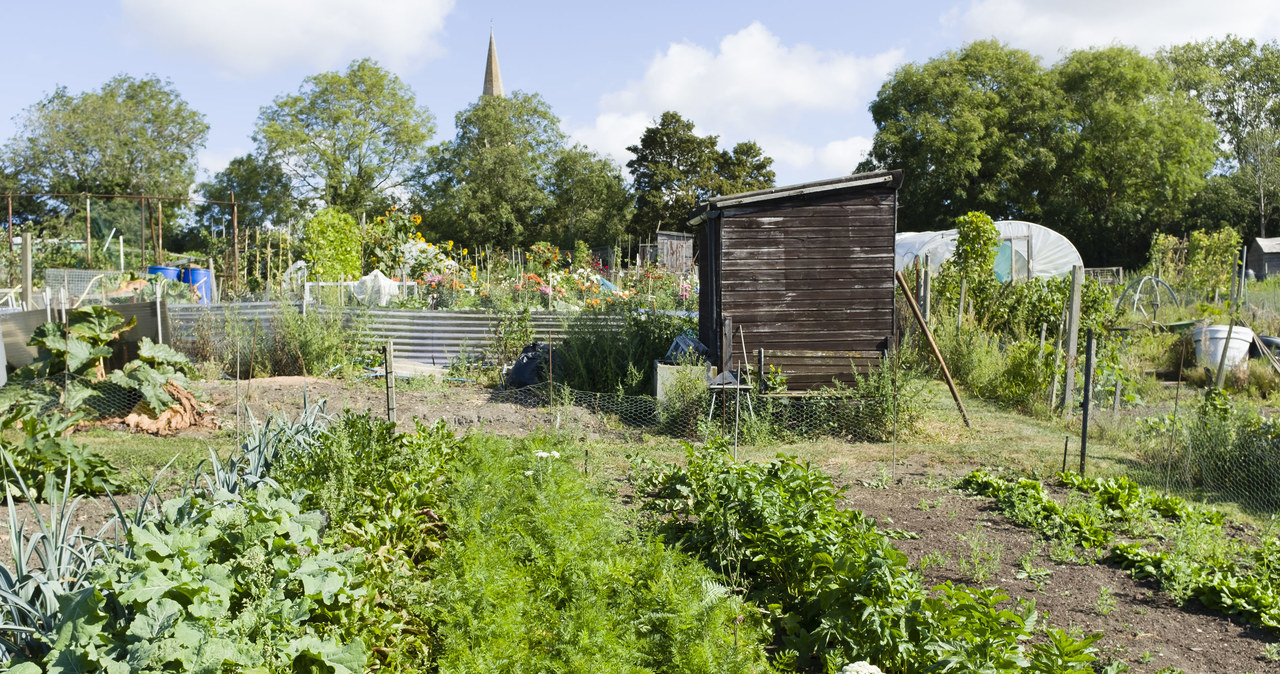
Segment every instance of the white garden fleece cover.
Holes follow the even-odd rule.
[[[1079,253],[1067,238],[1045,226],[1021,221],[1002,221],[994,223],[1001,239],[995,265],[996,272],[1001,281],[1035,277],[1050,278],[1070,275],[1071,267],[1084,264]],[[940,231],[897,233],[895,247],[895,268],[902,271],[912,268],[917,258],[923,266],[927,254],[931,270],[936,272],[942,263],[954,253],[958,236],[957,229]]]

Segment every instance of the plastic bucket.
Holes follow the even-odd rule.
[[[180,281],[180,271],[178,268],[163,266],[150,266],[147,273],[150,275],[158,274],[167,279],[175,281]]]
[[[199,303],[204,304],[210,304],[212,295],[212,288],[210,270],[201,268],[188,268],[182,270],[181,281],[192,286],[197,295]]]
[[[1208,367],[1217,368],[1222,358],[1224,346],[1226,347],[1226,367],[1231,368],[1238,366],[1246,360],[1255,334],[1249,328],[1241,326],[1231,328],[1227,325],[1210,325],[1198,327],[1191,332],[1195,347],[1197,362]],[[1226,345],[1228,329],[1231,334],[1230,345]]]

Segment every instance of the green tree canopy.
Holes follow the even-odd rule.
[[[226,168],[213,176],[211,180],[199,184],[197,190],[203,199],[228,203],[234,195],[238,225],[242,230],[259,228],[268,225],[287,229],[301,213],[292,191],[291,182],[281,167],[272,161],[250,153],[233,159]],[[194,211],[201,227],[215,232],[231,226],[232,207],[225,203],[199,204]]]
[[[1161,52],[1160,56],[1170,66],[1175,85],[1203,104],[1219,130],[1219,147],[1223,157],[1229,159],[1225,172],[1237,171],[1252,186],[1254,210],[1252,220],[1257,223],[1259,236],[1267,237],[1267,223],[1277,218],[1275,202],[1280,191],[1280,45],[1274,41],[1260,44],[1253,40],[1230,36],[1220,40],[1210,40],[1172,47]]]
[[[629,219],[632,199],[620,169],[614,162],[579,145],[575,145],[561,152],[553,164],[549,185],[551,200],[544,217],[544,239],[567,249],[579,240],[594,246],[611,244],[623,236]]]
[[[1199,105],[1174,88],[1167,68],[1131,48],[1111,47],[1073,52],[1054,68],[1053,75],[1063,102],[1060,112],[1068,143],[1059,156],[1052,185],[1045,190],[1045,223],[1070,237],[1087,261],[1134,266],[1141,263],[1152,233],[1173,225],[1198,191],[1214,164],[1216,131]]]
[[[384,211],[394,200],[391,191],[403,184],[411,169],[424,159],[428,142],[434,132],[433,118],[426,108],[417,106],[413,92],[399,78],[370,59],[354,60],[344,72],[327,72],[307,77],[297,94],[282,96],[261,110],[254,136],[260,155],[280,164],[293,181],[296,195],[301,199],[316,200],[351,213]]]
[[[631,224],[630,233],[639,237],[649,236],[660,229],[667,231],[687,231],[687,220],[697,204],[714,196],[768,188],[774,185],[775,175],[771,167],[773,160],[765,155],[755,142],[738,143],[731,152],[718,149],[719,136],[697,136],[693,122],[672,111],[663,113],[653,125],[645,130],[638,144],[627,148],[635,157],[626,164],[632,175],[636,208]]]
[[[579,146],[566,147],[566,137],[549,105],[539,95],[515,92],[508,97],[485,96],[456,116],[457,137],[432,148],[430,158],[414,178],[417,191],[413,207],[424,212],[424,226],[434,237],[454,239],[474,245],[518,246],[546,240],[568,248],[578,239],[597,244],[612,242],[626,224],[629,196],[619,168],[610,161]]]
[[[905,173],[900,206],[901,229],[945,229],[960,213],[981,210],[995,218],[1036,220],[1067,235],[1091,264],[1138,264],[1152,232],[1173,226],[1214,165],[1214,130],[1201,107],[1175,88],[1168,68],[1132,49],[1117,47],[1073,52],[1051,69],[1041,67],[1034,56],[985,40],[926,62],[902,67],[883,85],[871,109],[877,128],[870,157],[858,169],[901,168]]]
[[[204,146],[209,128],[202,114],[192,109],[169,82],[153,77],[138,79],[121,74],[108,81],[100,90],[73,95],[64,86],[24,111],[18,121],[18,132],[4,149],[11,165],[23,178],[24,189],[33,192],[186,195],[195,178],[198,151]]]
[[[983,211],[998,219],[1039,219],[1038,192],[1043,189],[1056,162],[1060,141],[1053,82],[1034,56],[992,40],[975,42],[923,63],[902,66],[883,84],[870,108],[876,130],[868,160],[858,167],[860,171],[888,168],[904,170],[899,219],[901,229],[912,231],[949,228],[954,219],[971,211]]]
[[[543,213],[550,203],[548,184],[552,170],[565,138],[557,118],[540,95],[514,92],[510,97],[486,96],[456,115],[457,137],[432,148],[430,157],[416,179],[425,226],[433,235],[481,245],[516,246],[538,240]]]

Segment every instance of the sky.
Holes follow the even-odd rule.
[[[773,158],[779,186],[848,174],[865,155],[875,130],[867,108],[883,81],[904,63],[925,61],[976,39],[994,38],[1034,53],[1048,66],[1073,49],[1122,44],[1150,53],[1162,46],[1235,34],[1267,41],[1280,38],[1280,3],[1275,0],[951,0],[918,0],[914,2],[701,0],[643,2],[450,0],[68,0],[55,2],[0,0],[5,31],[5,70],[0,89],[0,139],[11,139],[22,112],[61,85],[73,93],[96,89],[116,74],[167,78],[190,105],[205,115],[211,129],[200,159],[202,179],[253,148],[252,133],[261,108],[280,96],[297,92],[309,74],[343,69],[354,59],[371,57],[398,75],[437,119],[434,143],[454,137],[453,117],[480,95],[490,30],[495,36],[504,88],[541,94],[571,138],[623,164],[632,156],[626,150],[664,110],[674,110],[695,123],[698,133],[719,135],[722,147],[753,139]]]

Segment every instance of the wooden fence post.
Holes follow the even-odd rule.
[[[21,236],[21,267],[23,294],[23,299],[26,309],[29,310],[34,306],[33,289],[32,256],[32,246],[30,230],[23,230]]]
[[[1074,392],[1078,345],[1078,338],[1083,277],[1083,266],[1077,265],[1072,267],[1071,284],[1071,291],[1068,307],[1066,338],[1066,370],[1063,383],[1064,388],[1062,409],[1064,416],[1070,416],[1074,399]]]
[[[922,295],[922,310],[924,319],[927,324],[931,322],[931,261],[930,256],[926,254],[924,258]]]

